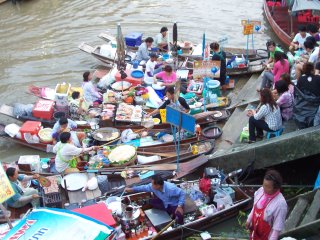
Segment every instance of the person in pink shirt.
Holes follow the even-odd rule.
[[[246,224],[246,228],[250,230],[250,240],[277,240],[281,232],[284,228],[284,225],[288,209],[286,201],[280,191],[282,183],[282,178],[279,172],[274,170],[270,170],[265,173],[262,187],[257,190],[254,195],[254,205],[248,217]]]
[[[273,69],[270,68],[265,71],[262,78],[262,81],[260,89],[273,87],[276,82],[279,81],[282,74],[289,73],[289,63],[287,59],[284,59],[283,54],[282,52],[276,51],[274,55],[274,59],[275,63],[274,64]]]
[[[176,81],[177,81],[177,77],[176,73],[175,73],[170,65],[166,65],[162,71],[154,76],[154,83],[156,84],[158,79],[160,79],[162,80],[162,84],[161,82],[160,85],[168,87],[169,86],[174,86]]]

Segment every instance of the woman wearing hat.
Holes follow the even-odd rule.
[[[168,40],[167,36],[168,28],[166,27],[162,27],[159,34],[156,35],[154,43],[154,46],[160,49],[160,51],[162,51],[167,52],[168,50]]]

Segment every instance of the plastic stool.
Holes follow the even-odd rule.
[[[249,138],[249,131],[242,131],[240,135],[240,142],[244,141],[242,140],[247,140],[248,142]]]
[[[267,139],[270,139],[273,134],[275,138],[276,137],[277,137],[281,135],[284,129],[282,128],[278,129],[280,130],[269,132],[267,132]]]

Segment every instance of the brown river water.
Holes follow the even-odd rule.
[[[87,70],[93,69],[101,63],[91,56],[80,51],[77,46],[83,41],[93,45],[98,45],[104,42],[96,36],[103,31],[107,31],[111,34],[116,34],[116,23],[121,23],[123,34],[133,31],[144,33],[144,37],[156,35],[162,26],[166,26],[171,29],[174,22],[178,22],[178,40],[187,40],[196,43],[201,43],[203,31],[208,41],[216,40],[222,37],[228,37],[228,46],[246,48],[246,36],[242,35],[241,19],[261,20],[264,26],[265,33],[254,35],[254,48],[265,48],[265,43],[270,37],[267,23],[263,16],[262,0],[249,0],[245,1],[237,0],[177,0],[173,1],[163,0],[152,1],[146,0],[123,0],[119,1],[97,0],[27,0],[13,6],[10,1],[0,4],[0,95],[1,103],[12,104],[16,102],[31,103],[37,99],[27,94],[26,91],[29,85],[54,87],[59,82],[67,81],[78,87],[81,83],[82,73]],[[24,147],[1,141],[0,146],[0,161],[16,161],[20,155],[33,154],[41,154],[44,158],[46,153],[39,153]],[[0,115],[0,122],[8,123],[11,119]]]

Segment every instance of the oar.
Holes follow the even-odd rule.
[[[177,155],[174,153],[163,153],[155,152],[151,152],[137,151],[138,154],[147,155],[156,155],[164,157],[172,157]]]
[[[260,185],[241,184],[223,184],[220,186],[225,187],[238,187],[242,188],[240,187],[249,188],[259,188],[262,186]],[[313,185],[283,185],[280,187],[285,188],[312,188],[315,186]]]
[[[172,220],[169,224],[165,226],[162,230],[155,235],[151,240],[153,240],[157,238],[159,236],[168,228],[176,221],[174,220]]]

